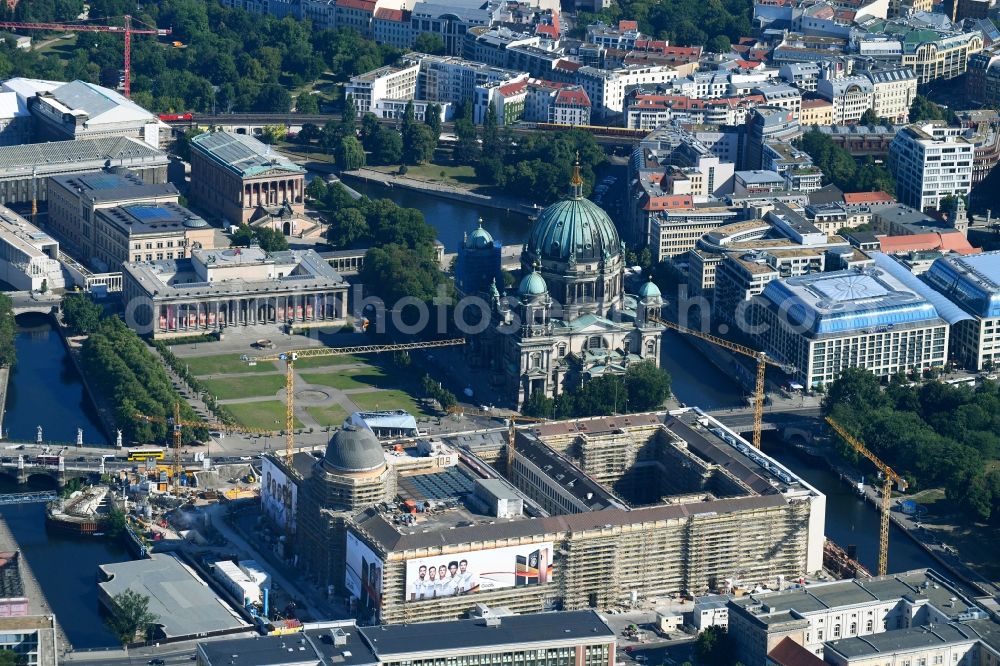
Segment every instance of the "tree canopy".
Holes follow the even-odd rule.
[[[88,377],[97,391],[114,410],[114,420],[121,429],[126,442],[165,442],[170,432],[164,419],[171,414],[175,403],[180,403],[182,419],[192,421],[201,420],[174,388],[162,364],[148,349],[141,339],[117,317],[108,317],[101,322],[82,345],[81,361]],[[207,437],[207,429],[184,429],[185,442]],[[163,419],[164,422],[146,422],[135,418],[136,413]]]
[[[943,120],[950,124],[958,124],[958,119],[955,114],[951,109],[938,105],[922,95],[917,95],[911,104],[909,115],[910,122],[917,122],[929,120]]]
[[[545,397],[541,392],[532,393],[521,407],[525,415],[546,418],[572,418],[654,410],[660,408],[670,393],[671,378],[667,371],[648,361],[642,361],[629,366],[624,376],[606,375],[591,379],[553,399]]]
[[[714,2],[701,2],[697,0],[621,0],[597,14],[581,12],[575,22],[576,36],[580,36],[587,25],[598,20],[614,25],[621,19],[637,20],[640,31],[657,39],[669,40],[671,44],[686,45],[706,45],[711,38],[722,35],[734,43],[739,37],[752,34],[751,15],[752,4],[741,0],[718,0]],[[712,47],[718,47],[717,41]]]
[[[548,203],[565,197],[575,161],[579,157],[585,193],[589,192],[595,180],[594,169],[606,160],[605,153],[590,134],[579,130],[550,133],[539,133],[519,137],[515,145],[509,132],[498,131],[488,122],[483,127],[483,147],[481,160],[478,155],[479,147],[476,143],[475,156],[468,162],[475,165],[477,178],[482,182],[523,196],[528,193],[539,202]],[[455,130],[458,137],[457,152],[462,143],[461,121],[456,121]]]
[[[857,368],[846,370],[830,387],[822,408],[862,441],[874,453],[910,482],[912,490],[943,486],[947,496],[966,519],[1000,522],[1000,468],[996,463],[1000,458],[1000,385],[987,381],[975,388],[949,385],[933,381],[921,385],[912,383],[900,375],[893,378],[884,390],[871,372]],[[844,447],[845,454],[853,456],[852,450]]]
[[[231,236],[231,245],[246,247],[256,243],[263,250],[267,252],[275,252],[289,250],[289,245],[287,239],[282,232],[267,227],[247,225],[243,224]]]
[[[162,39],[142,35],[133,41],[133,96],[136,102],[156,112],[263,111],[288,112],[293,104],[289,90],[314,83],[326,72],[337,82],[396,60],[401,52],[363,37],[356,30],[313,30],[311,22],[288,17],[280,19],[224,6],[213,0],[165,0],[143,3],[137,12],[135,3],[122,0],[98,0],[90,3],[90,18],[105,18],[120,25],[122,15],[130,13],[138,23],[173,28],[171,39],[184,42],[186,48],[168,48]],[[63,44],[72,44],[67,61],[55,54],[17,49],[11,43],[0,44],[0,75],[65,80],[76,78],[116,87],[122,63],[121,35],[94,33]],[[20,20],[70,21],[83,11],[83,0],[35,0],[19,2],[13,10],[4,5],[0,15]],[[299,112],[316,112],[321,101],[316,95],[302,94],[297,103]]]
[[[99,324],[103,310],[101,306],[95,303],[85,294],[66,295],[62,302],[63,319],[67,326],[75,333],[85,335],[89,334],[95,330]]]
[[[825,181],[832,183],[845,192],[884,191],[893,194],[895,190],[895,181],[890,171],[881,165],[876,164],[870,157],[860,165],[848,151],[835,144],[829,136],[814,128],[799,138],[799,145],[812,159],[815,165],[823,172]]]
[[[115,634],[123,645],[127,645],[137,640],[145,640],[151,632],[159,618],[149,611],[150,598],[132,590],[127,589],[113,597],[107,622],[108,626]]]
[[[16,354],[15,341],[16,327],[15,316],[13,312],[13,302],[11,298],[5,294],[0,294],[0,367],[12,367],[16,361]]]

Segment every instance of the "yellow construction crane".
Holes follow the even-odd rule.
[[[451,414],[482,416],[494,418],[502,418],[508,420],[508,430],[506,452],[506,471],[509,478],[511,476],[514,456],[515,447],[516,423],[521,422],[545,422],[547,419],[522,415],[515,413],[506,415],[502,415],[487,411],[470,408],[464,408],[460,406],[451,406],[447,411]]]
[[[187,427],[223,430],[248,434],[272,434],[273,431],[243,427],[228,424],[198,421],[185,421],[180,418],[180,403],[175,401],[172,416],[166,417],[152,416],[138,413],[134,414],[134,418],[151,423],[164,423],[172,429],[173,448],[172,473],[174,486],[179,486],[179,478],[181,470],[180,455],[182,440],[182,428]]]
[[[761,438],[763,414],[763,409],[765,398],[765,370],[768,365],[780,368],[787,372],[794,369],[771,358],[765,353],[737,343],[666,320],[654,315],[648,314],[647,319],[652,322],[682,333],[694,336],[734,352],[753,358],[757,361],[757,366],[754,396],[754,414],[752,444],[755,448],[759,449],[761,445]]]
[[[259,356],[242,355],[241,359],[251,365],[261,362],[283,361],[286,367],[286,424],[285,432],[286,442],[286,460],[290,463],[294,445],[294,362],[300,359],[331,356],[354,355],[405,351],[453,346],[464,344],[465,338],[421,342],[332,348],[320,347],[306,348]]]
[[[905,491],[908,484],[890,467],[883,462],[860,441],[849,433],[844,427],[831,417],[827,416],[825,420],[834,431],[848,444],[855,450],[873,463],[882,474],[881,518],[880,531],[878,575],[883,576],[887,574],[888,556],[888,545],[892,486],[895,481],[901,491]]]

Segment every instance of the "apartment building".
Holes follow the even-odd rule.
[[[801,107],[799,114],[799,124],[804,128],[815,126],[828,126],[833,125],[833,102],[823,99],[808,98],[802,100]]]
[[[817,94],[831,102],[833,109],[833,125],[856,123],[868,109],[872,108],[874,104],[874,87],[872,83],[867,77],[860,75],[854,75],[833,79],[821,79],[817,85]]]
[[[864,75],[871,81],[873,90],[872,108],[877,117],[888,119],[893,122],[907,122],[909,110],[917,93],[917,78],[914,72],[907,68],[892,68],[865,72]]]
[[[409,63],[399,66],[388,65],[350,78],[345,88],[345,99],[352,100],[359,115],[370,112],[374,113],[379,102],[383,100],[405,101],[416,98],[418,78],[421,63],[415,59]]]
[[[967,195],[971,188],[975,144],[964,136],[962,128],[949,127],[939,122],[926,122],[907,126],[896,135],[891,144],[892,159],[890,164],[897,181],[897,198],[899,202],[921,210],[938,208],[942,198],[948,195]]]

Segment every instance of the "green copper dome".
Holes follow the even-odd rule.
[[[533,296],[544,295],[547,291],[547,286],[543,277],[536,270],[524,277],[519,284],[519,294],[523,296]]]
[[[478,228],[471,233],[466,240],[466,248],[471,249],[480,249],[489,247],[493,245],[494,239],[490,233],[482,227],[482,220],[480,219]]]
[[[641,299],[656,298],[661,298],[661,292],[655,283],[650,279],[639,288],[638,295]]]
[[[582,196],[582,183],[577,165],[571,185],[571,195],[568,199],[552,204],[542,211],[532,227],[525,248],[534,260],[566,262],[572,259],[578,262],[593,261],[617,256],[621,251],[621,242],[613,221],[600,207]]]

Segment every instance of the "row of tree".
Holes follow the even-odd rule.
[[[166,441],[171,432],[165,423],[153,423],[137,419],[136,413],[164,419],[172,414],[174,403],[180,403],[182,420],[198,420],[197,415],[175,390],[162,364],[147,348],[143,341],[117,317],[109,317],[100,321],[83,344],[81,359],[85,372],[95,388],[115,410],[114,419],[127,441],[145,443]],[[195,429],[184,433],[186,441],[207,438],[207,429]]]
[[[932,382],[915,385],[902,376],[893,377],[884,391],[872,373],[862,369],[847,369],[829,389],[823,409],[860,438],[871,450],[910,482],[912,490],[942,487],[963,518],[1000,522],[1000,447],[1000,384],[986,381],[975,389]]]
[[[860,163],[845,149],[835,144],[831,138],[814,127],[798,140],[800,146],[812,159],[815,166],[821,169],[827,182],[832,183],[845,192],[883,191],[895,194],[895,181],[891,173],[885,166],[876,164],[871,157]]]
[[[569,418],[649,411],[661,408],[670,393],[671,377],[667,371],[647,360],[630,365],[624,375],[606,375],[589,380],[553,399],[547,397],[541,392],[532,393],[521,408],[525,415],[543,418]]]
[[[0,294],[0,367],[11,367],[15,365],[16,359],[15,339],[16,329],[15,316],[13,312],[13,302],[11,298],[5,294]]]

